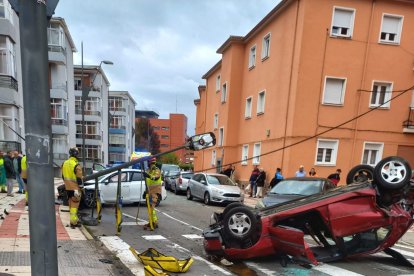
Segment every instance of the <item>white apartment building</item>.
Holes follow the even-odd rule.
[[[88,172],[92,167],[93,163],[99,163],[108,164],[108,106],[109,88],[110,84],[104,72],[100,66],[83,65],[83,77],[84,85],[89,88],[89,94],[85,104],[85,150],[86,148],[85,165]],[[74,65],[74,101],[69,104],[69,110],[74,109],[76,130],[73,134],[75,135],[76,145],[81,150],[83,141],[82,136],[82,65]],[[79,160],[83,163],[82,149]]]
[[[134,151],[135,143],[135,109],[136,103],[130,94],[126,91],[109,91],[109,116],[110,120],[109,129],[109,145],[108,149],[109,157],[109,163],[113,164],[120,162],[125,162],[129,161],[131,153]]]
[[[21,57],[20,52],[19,19],[7,0],[0,0],[0,150],[7,152],[9,150],[24,150],[24,141],[18,135],[24,136],[24,118],[23,105],[22,82]]]
[[[64,19],[62,18],[52,18],[49,23],[47,31],[48,37],[49,80],[51,109],[51,120],[53,148],[53,159],[55,167],[55,175],[59,175],[59,170],[61,165],[68,157],[68,152],[70,147],[75,145],[75,128],[74,124],[75,120],[74,114],[75,110],[74,105],[75,98],[74,93],[73,53],[77,51]]]

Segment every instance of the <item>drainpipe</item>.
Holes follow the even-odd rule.
[[[293,37],[293,43],[291,61],[291,67],[290,74],[289,78],[288,99],[286,107],[285,126],[284,132],[283,143],[281,166],[282,170],[284,170],[284,162],[285,150],[286,142],[287,128],[289,111],[290,97],[291,99],[292,90],[291,92],[292,86],[293,66],[295,54],[296,43],[296,39],[298,22],[298,16],[299,12],[300,0],[297,0],[297,5],[295,23],[295,31]]]
[[[372,27],[373,17],[375,6],[376,0],[372,0],[369,28],[367,32],[367,38],[364,57],[364,62],[362,76],[360,84],[360,88],[363,89],[365,81],[365,77],[366,75],[369,50],[370,43],[370,36]],[[358,91],[357,94],[356,113],[355,117],[356,117],[354,124],[354,132],[352,146],[351,157],[349,161],[349,167],[353,167],[353,162],[355,157],[356,143],[358,130],[359,114],[360,116],[361,99],[362,91]]]

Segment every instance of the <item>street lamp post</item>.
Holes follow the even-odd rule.
[[[81,44],[81,58],[82,62],[81,67],[81,73],[82,95],[81,100],[82,122],[81,124],[82,128],[82,165],[84,174],[85,176],[86,168],[86,156],[85,135],[86,131],[85,130],[85,105],[87,98],[88,100],[89,93],[98,74],[102,65],[102,64],[113,65],[113,62],[111,61],[106,60],[102,60],[96,70],[96,73],[89,86],[85,86],[84,79],[84,74],[83,53],[83,41]]]

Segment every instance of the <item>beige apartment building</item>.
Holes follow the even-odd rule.
[[[197,108],[196,133],[211,131],[217,135],[217,146],[195,154],[195,171],[204,170],[214,171],[222,165],[236,162],[236,178],[241,182],[248,180],[254,164],[264,168],[268,175],[267,183],[272,178],[277,167],[281,167],[284,177],[293,176],[301,164],[307,170],[314,166],[319,176],[326,176],[341,167],[343,173],[340,184],[344,184],[347,172],[354,166],[361,163],[373,165],[386,156],[397,155],[407,158],[414,168],[414,101],[413,96],[414,74],[414,1],[380,0],[283,0],[245,36],[230,36],[217,50],[222,59],[204,75],[207,84],[199,87],[200,98],[194,101]]]

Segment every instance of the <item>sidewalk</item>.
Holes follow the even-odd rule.
[[[108,250],[98,241],[94,240],[83,227],[72,229],[69,225],[69,217],[68,206],[56,205],[56,222],[58,261],[58,265],[59,275],[132,275],[128,269]],[[5,193],[0,193],[0,275],[6,275],[27,276],[31,275],[30,256],[30,244],[29,221],[28,207],[25,206],[25,196],[22,194],[14,193],[14,197],[7,197]],[[63,182],[61,179],[55,179],[55,187]]]

